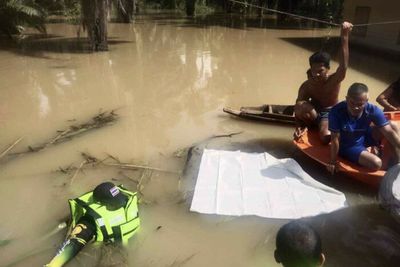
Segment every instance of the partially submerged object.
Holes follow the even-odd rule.
[[[223,108],[223,111],[227,113],[244,119],[257,120],[267,122],[273,122],[289,124],[295,124],[294,109],[294,105],[265,105],[257,107],[241,107],[239,111],[228,107]]]
[[[312,129],[305,132],[305,134],[298,139],[293,141],[296,146],[303,152],[308,156],[318,162],[326,166],[330,163],[330,147],[321,143],[318,132],[317,130]],[[373,186],[378,187],[382,179],[386,172],[385,170],[372,171],[364,167],[341,158],[338,158],[338,166],[339,170],[344,172],[350,176],[360,181]],[[385,112],[385,116],[390,120],[397,123],[400,123],[400,112]],[[386,150],[384,148],[383,153],[383,167],[388,165],[389,156]]]

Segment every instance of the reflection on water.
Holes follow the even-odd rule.
[[[58,130],[66,129],[70,124],[83,122],[100,111],[115,109],[121,118],[115,125],[101,129],[35,154],[19,157],[0,166],[0,210],[7,215],[0,223],[0,239],[12,239],[9,244],[0,248],[0,265],[6,265],[17,259],[22,260],[15,266],[39,266],[51,257],[62,238],[61,232],[44,241],[40,237],[52,230],[68,213],[67,199],[78,196],[94,187],[99,182],[112,178],[132,189],[137,187],[128,177],[141,177],[142,171],[123,171],[112,169],[87,170],[79,172],[71,184],[71,176],[55,171],[62,167],[81,164],[81,151],[104,159],[109,153],[122,161],[172,170],[182,170],[186,159],[173,153],[216,135],[244,131],[241,135],[222,140],[232,145],[237,142],[243,151],[275,150],[280,157],[295,157],[313,177],[346,192],[351,204],[374,202],[374,191],[344,177],[328,177],[323,169],[293,152],[291,145],[292,130],[288,127],[245,122],[233,119],[221,113],[223,106],[250,106],[264,103],[279,104],[294,103],[299,85],[305,80],[308,61],[311,50],[319,46],[330,30],[279,26],[270,20],[244,20],[240,18],[226,17],[199,18],[192,20],[166,16],[143,16],[133,25],[109,24],[110,51],[102,53],[87,53],[84,38],[76,39],[77,27],[63,24],[48,24],[48,36],[32,35],[16,46],[2,40],[0,44],[0,129],[0,146],[2,150],[19,137],[24,137],[14,150],[19,151],[48,139]],[[270,220],[252,217],[232,218],[199,215],[188,212],[188,203],[182,200],[180,176],[162,172],[152,172],[144,182],[144,201],[141,205],[143,228],[128,250],[130,266],[275,266],[273,255],[275,232],[284,221]],[[362,81],[370,86],[372,100],[393,80],[398,64],[385,59],[357,53],[357,60],[352,61],[340,97],[344,97],[346,88],[355,81]],[[385,69],[376,70],[376,66],[387,66],[389,74],[381,75]],[[72,262],[70,266],[80,266],[78,260]],[[28,254],[39,248],[44,251]],[[359,67],[359,58],[364,63]],[[333,71],[338,63],[333,62]],[[307,38],[306,45],[301,39]]]
[[[197,53],[196,61],[196,65],[198,73],[198,78],[195,83],[194,88],[197,89],[201,89],[206,87],[210,78],[212,78],[212,67],[216,69],[217,65],[212,66],[210,51],[203,51]]]
[[[37,95],[38,93],[39,103],[39,117],[43,118],[44,117],[47,115],[50,110],[49,100],[47,96],[45,94],[44,95],[42,90],[39,86],[39,88],[35,88],[38,90]]]

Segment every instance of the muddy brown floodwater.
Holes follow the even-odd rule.
[[[341,174],[331,177],[322,168],[306,158],[291,145],[292,128],[286,126],[262,124],[236,120],[222,113],[223,106],[237,107],[264,104],[290,104],[294,102],[299,85],[305,80],[308,58],[313,51],[325,48],[336,56],[338,30],[278,26],[273,20],[242,19],[231,17],[198,18],[194,20],[160,14],[139,16],[134,25],[109,24],[110,51],[102,53],[87,53],[82,50],[82,42],[76,40],[76,26],[61,23],[48,25],[48,37],[32,33],[16,47],[3,39],[0,43],[0,151],[20,137],[24,138],[11,152],[17,152],[49,139],[59,130],[75,123],[84,122],[100,111],[116,109],[120,119],[113,125],[96,130],[39,152],[2,160],[0,167],[0,241],[0,266],[41,266],[50,260],[65,235],[63,230],[52,232],[69,213],[67,200],[90,190],[98,183],[112,178],[133,191],[137,188],[136,180],[142,178],[139,188],[143,194],[140,206],[142,228],[126,250],[87,248],[67,266],[278,266],[273,259],[274,239],[278,229],[287,220],[274,220],[252,216],[236,217],[203,215],[189,212],[190,196],[200,154],[193,156],[185,177],[175,173],[184,170],[187,148],[196,145],[199,151],[205,147],[251,151],[267,151],[279,157],[293,157],[315,178],[346,193],[350,207],[341,211],[308,219],[322,234],[323,246],[327,255],[327,266],[396,266],[399,261],[399,226],[376,205],[376,191]],[[371,56],[371,52],[361,52],[352,47],[349,70],[340,95],[343,100],[347,86],[356,81],[369,84],[371,102],[399,73],[399,63],[390,59]],[[78,167],[82,161],[81,151],[102,159],[112,154],[121,161],[154,167],[168,171],[123,170],[111,167],[84,168],[71,180],[74,172],[65,174],[56,170],[72,165]],[[243,131],[231,138],[207,139],[212,136]],[[338,66],[334,60],[332,70]]]

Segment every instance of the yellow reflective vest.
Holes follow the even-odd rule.
[[[92,217],[96,224],[96,237],[95,241],[114,242],[121,242],[124,244],[138,231],[140,224],[137,201],[137,194],[129,191],[118,185],[119,190],[128,197],[128,200],[126,206],[114,211],[107,210],[105,206],[94,202],[93,199],[93,191],[87,193],[75,199],[69,200],[72,220],[71,225],[73,229],[81,217],[86,214]]]

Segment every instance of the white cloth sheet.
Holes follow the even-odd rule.
[[[238,151],[231,151],[209,150],[205,149],[203,153],[197,180],[190,210],[201,213],[241,216],[246,215],[255,215],[270,218],[293,219],[330,212],[346,206],[346,199],[344,194],[315,180],[305,172],[296,161],[290,158],[286,159],[278,159],[267,153],[245,153]]]

